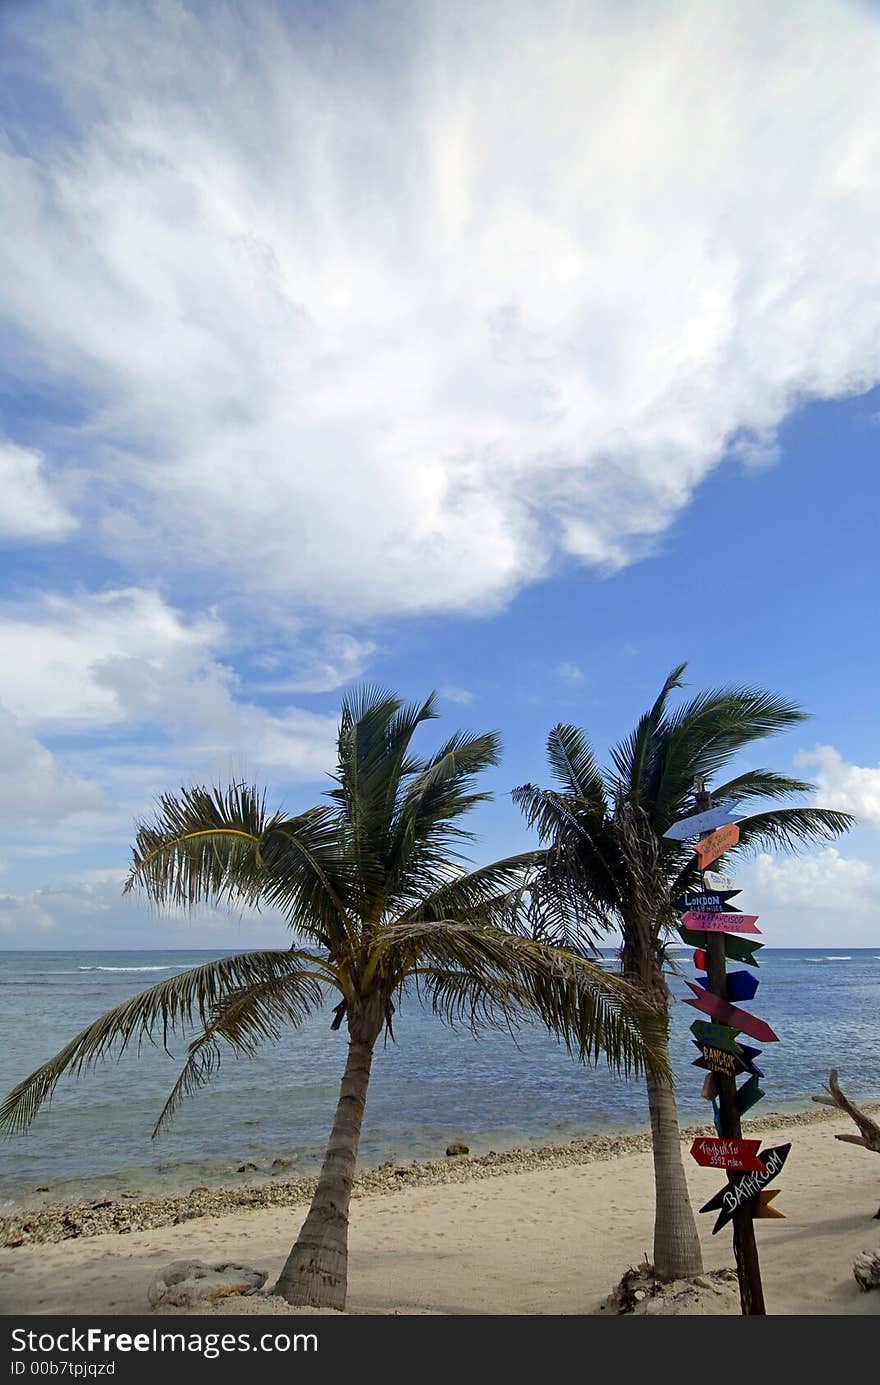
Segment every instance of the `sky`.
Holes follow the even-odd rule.
[[[729,7],[698,0],[466,0],[355,3],[5,0],[0,22],[0,949],[283,946],[284,924],[272,915],[156,915],[122,890],[136,823],[183,783],[253,780],[291,812],[319,803],[328,786],[341,693],[367,681],[416,699],[436,688],[443,719],[425,729],[425,750],[456,727],[501,732],[504,758],[485,780],[495,799],[473,815],[476,861],[533,845],[509,792],[523,781],[547,783],[546,734],[560,720],[586,728],[603,763],[681,660],[691,689],[748,682],[791,696],[813,717],[747,759],[815,782],[810,800],[857,816],[850,834],[795,858],[761,853],[737,873],[769,946],[880,947],[880,767],[877,520],[880,431],[880,5],[857,0],[751,0]]]

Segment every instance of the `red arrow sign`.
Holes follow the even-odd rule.
[[[699,1165],[705,1167],[722,1167],[740,1171],[755,1170],[766,1173],[766,1165],[756,1156],[761,1142],[759,1139],[715,1138],[700,1137],[694,1140],[691,1149],[691,1154]]]
[[[778,1037],[766,1022],[735,1006],[710,992],[706,991],[688,980],[686,983],[695,994],[695,999],[686,999],[684,1002],[710,1015],[714,1021],[725,1024],[762,1042],[778,1041]]]
[[[691,931],[714,932],[726,932],[759,934],[760,930],[755,925],[758,917],[739,913],[711,913],[690,911],[683,915],[680,922],[683,927]]]

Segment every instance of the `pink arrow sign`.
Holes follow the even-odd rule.
[[[713,932],[726,932],[760,934],[761,931],[755,925],[759,916],[736,913],[710,913],[690,911],[681,917],[680,925],[694,931]]]
[[[687,985],[695,994],[695,999],[686,999],[684,1002],[710,1015],[714,1021],[725,1024],[762,1042],[778,1041],[778,1037],[766,1022],[735,1006],[689,981]]]
[[[701,1138],[694,1139],[691,1149],[692,1156],[698,1164],[704,1167],[722,1167],[734,1170],[766,1172],[765,1164],[756,1155],[762,1141],[757,1139],[723,1138]]]

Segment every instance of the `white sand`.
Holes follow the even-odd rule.
[[[348,1310],[355,1313],[528,1314],[592,1314],[624,1272],[651,1252],[653,1185],[650,1154],[628,1153],[607,1162],[510,1174],[469,1182],[412,1188],[357,1199],[352,1203]],[[764,1147],[791,1139],[793,1148],[779,1179],[776,1204],[787,1218],[756,1223],[768,1311],[772,1314],[880,1314],[880,1290],[863,1293],[851,1275],[857,1252],[880,1246],[880,1221],[871,1220],[880,1203],[880,1156],[833,1139],[835,1132],[853,1133],[852,1123],[835,1113],[826,1122],[761,1130]],[[108,1235],[0,1250],[0,1310],[4,1313],[145,1313],[147,1288],[157,1270],[174,1259],[236,1260],[268,1270],[271,1287],[298,1230],[305,1208],[267,1208],[124,1235]],[[733,1265],[730,1227],[712,1236],[713,1213],[699,1217],[707,1271]],[[717,1191],[724,1179],[717,1170],[699,1168],[687,1154],[686,1165],[695,1208]]]

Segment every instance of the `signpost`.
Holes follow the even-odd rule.
[[[763,943],[754,941],[750,938],[741,938],[725,932],[723,936],[725,956],[757,967],[758,963],[753,954],[763,947]],[[703,950],[705,945],[705,933],[679,926],[678,931],[680,936],[685,944]]]
[[[755,926],[758,916],[740,913],[714,912],[700,912],[688,911],[682,916],[681,925],[689,930],[708,932],[730,932],[760,934],[760,930]]]
[[[717,1139],[701,1137],[694,1140],[691,1149],[691,1154],[698,1164],[704,1167],[722,1167],[733,1170],[750,1171],[754,1170],[762,1172],[766,1171],[765,1164],[757,1155],[761,1139]]]
[[[731,1003],[736,1000],[750,1001],[758,990],[758,978],[743,969],[727,975],[726,960],[729,956],[755,969],[755,952],[764,944],[736,934],[758,934],[757,917],[732,910],[727,903],[738,891],[731,877],[705,869],[739,841],[739,828],[729,811],[717,818],[718,811],[699,779],[695,781],[696,815],[675,825],[671,833],[674,840],[686,840],[688,824],[698,823],[706,834],[694,846],[701,882],[700,891],[688,891],[674,901],[682,916],[679,931],[684,942],[695,947],[694,963],[707,974],[698,983],[687,982],[694,996],[684,1002],[710,1016],[711,1022],[696,1020],[691,1027],[700,1055],[694,1065],[708,1070],[702,1094],[711,1100],[718,1139],[695,1140],[690,1152],[700,1165],[723,1167],[728,1171],[728,1183],[700,1211],[719,1210],[713,1233],[732,1220],[733,1242],[743,1315],[764,1315],[765,1309],[753,1219],[782,1216],[768,1203],[773,1194],[763,1191],[783,1166],[790,1147],[786,1145],[759,1153],[760,1140],[743,1140],[740,1117],[765,1095],[758,1084],[761,1072],[752,1061],[761,1051],[737,1041],[742,1033],[765,1043],[778,1040],[768,1023]],[[737,1089],[736,1077],[746,1072],[747,1080]]]
[[[790,1143],[762,1151],[763,1172],[755,1171],[731,1175],[727,1186],[723,1188],[700,1209],[700,1213],[720,1209],[720,1214],[713,1228],[712,1235],[716,1233],[739,1212],[748,1205],[750,1216],[754,1214],[750,1204],[780,1172],[791,1148]]]
[[[727,974],[727,990],[729,999],[735,1001],[750,1001],[756,994],[759,984],[758,978],[746,971],[736,971]],[[698,983],[708,990],[708,978],[698,978]]]
[[[698,859],[698,869],[703,870],[725,852],[738,843],[739,839],[739,829],[734,822],[729,824],[711,833],[695,845],[694,849]]]
[[[697,1045],[702,1056],[694,1062],[694,1066],[727,1076],[734,1077],[750,1070],[747,1064],[735,1054],[728,1050],[707,1045]]]
[[[738,888],[720,891],[710,892],[685,892],[672,901],[673,908],[681,914],[691,910],[698,912],[739,912],[734,908],[727,910],[727,903],[732,897],[742,892]]]
[[[768,1204],[778,1195],[779,1189],[769,1189],[758,1193],[753,1206],[753,1218],[757,1219],[768,1218],[784,1218],[785,1214]]]
[[[723,802],[709,809],[690,816],[675,823],[663,834],[665,838],[682,841],[742,819],[742,815],[737,815],[730,811],[734,804],[727,802]]]
[[[764,1043],[778,1041],[778,1037],[768,1024],[759,1018],[729,1003],[713,991],[706,991],[693,982],[686,983],[695,993],[695,997],[684,1002],[709,1014],[713,1020],[726,1024]],[[710,985],[713,984],[710,971]]]
[[[736,1042],[737,1031],[726,1025],[700,1020],[694,1020],[690,1027],[696,1041],[700,1044],[709,1044],[716,1047],[724,1048],[738,1056],[742,1055],[743,1050]]]
[[[703,874],[703,885],[708,890],[714,891],[735,890],[735,882],[729,875],[722,873],[707,870]]]

